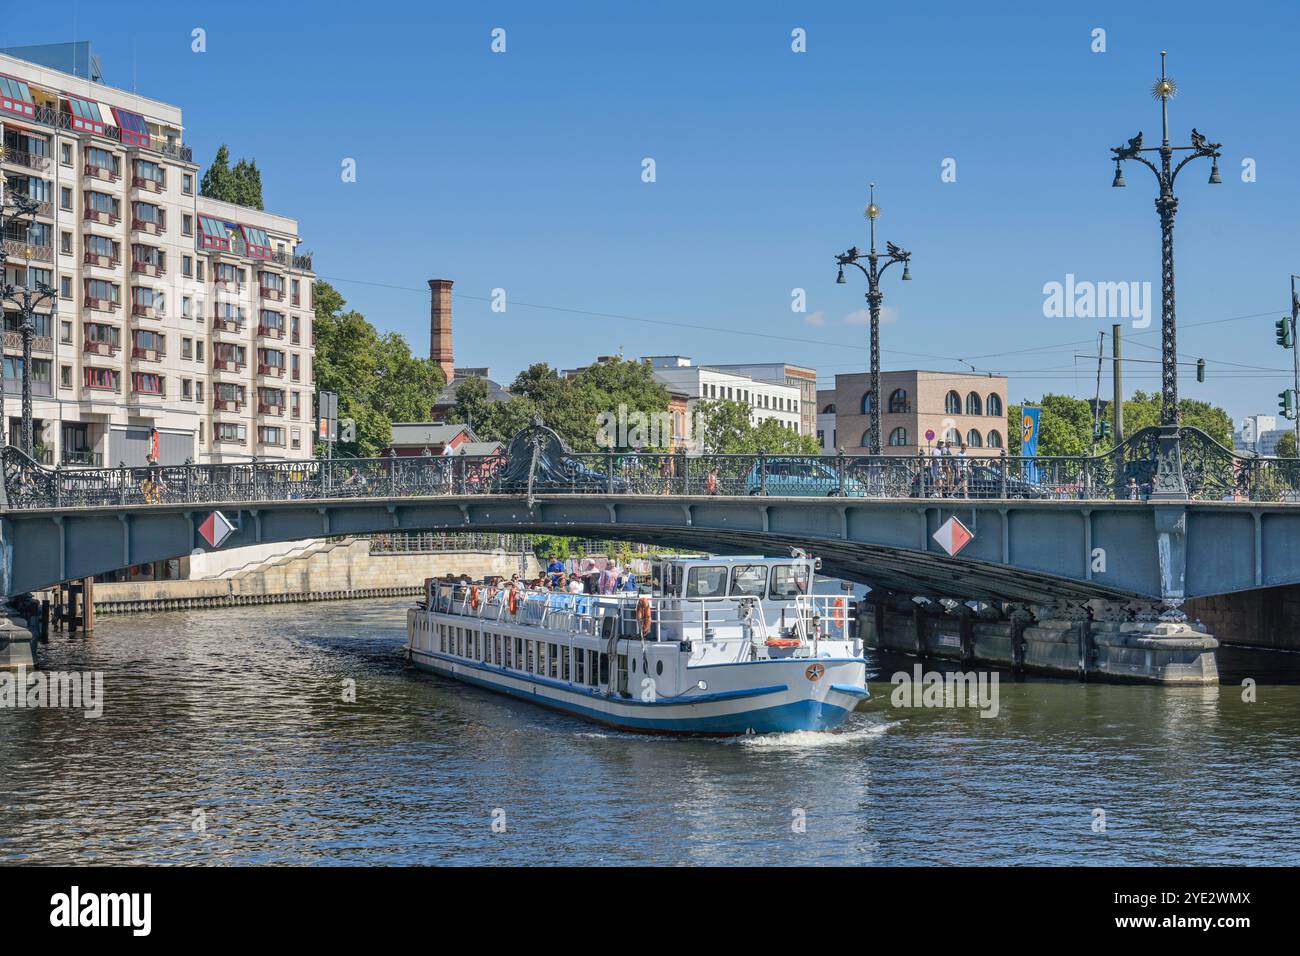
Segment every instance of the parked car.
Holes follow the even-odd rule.
[[[841,494],[841,479],[837,469],[813,458],[785,457],[773,457],[766,460],[766,494],[778,496],[837,496]],[[758,495],[764,493],[763,464],[757,461],[749,472],[746,481],[746,490],[749,495]],[[850,496],[863,496],[866,492],[865,486],[856,479],[845,476],[843,483],[843,494]]]
[[[966,498],[996,499],[1004,497],[1002,472],[998,467],[971,462],[967,465]],[[1009,499],[1039,499],[1049,497],[1040,484],[1007,474],[1005,481],[1005,497]],[[921,497],[921,475],[917,474],[912,481],[911,496]],[[927,497],[936,493],[931,472],[927,469],[925,476]],[[949,496],[958,494],[958,489],[954,487],[945,491]],[[953,483],[958,484],[960,480],[954,473]]]

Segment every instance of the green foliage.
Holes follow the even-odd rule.
[[[507,442],[537,414],[575,451],[599,451],[602,425],[618,419],[620,407],[626,421],[639,413],[661,417],[658,433],[645,436],[657,438],[646,450],[666,449],[672,442],[672,430],[667,420],[668,390],[654,379],[651,368],[642,362],[617,360],[609,363],[593,365],[578,372],[573,378],[563,378],[545,363],[537,363],[520,373],[510,387],[512,397],[503,402],[488,403],[485,383],[480,379],[467,379],[455,385],[456,402],[447,417],[447,421],[469,423],[481,439]],[[616,427],[606,432],[617,440]]]
[[[562,560],[567,560],[570,555],[570,549],[573,539],[569,537],[549,535],[535,535],[532,542],[535,555],[544,564],[553,555],[558,555]]]
[[[339,416],[356,420],[356,441],[336,445],[335,454],[375,458],[391,441],[392,421],[426,421],[431,414],[432,405],[443,384],[442,372],[431,359],[414,357],[406,340],[396,332],[379,333],[357,310],[347,310],[344,298],[328,283],[318,280],[314,285],[317,387],[322,391],[333,391],[339,394]]]
[[[1089,401],[1066,396],[1048,394],[1039,402],[1029,402],[1041,406],[1038,454],[1044,456],[1068,456],[1088,454],[1092,446],[1093,417]],[[1202,401],[1182,398],[1180,405],[1184,425],[1194,426],[1205,431],[1227,447],[1232,448],[1232,426],[1226,410]],[[1159,424],[1160,396],[1136,390],[1132,399],[1124,401],[1124,425],[1126,435],[1131,435],[1142,428]],[[1008,455],[1021,455],[1021,439],[1020,422],[1023,405],[1017,404],[1008,406]],[[1106,450],[1099,446],[1097,452]]]
[[[1293,458],[1298,457],[1296,436],[1293,431],[1288,431],[1279,437],[1274,453],[1274,457],[1285,458]]]
[[[1232,424],[1227,412],[1223,409],[1203,401],[1181,398],[1179,404],[1183,425],[1199,428],[1228,448],[1232,447]],[[1160,395],[1136,390],[1132,399],[1124,401],[1124,423],[1126,435],[1131,435],[1141,428],[1159,424],[1161,399]]]
[[[232,169],[228,147],[223,143],[218,149],[212,164],[204,174],[200,184],[200,195],[206,197],[260,210],[264,209],[262,191],[261,175],[254,161],[241,158]]]
[[[1047,394],[1040,402],[1027,403],[1041,407],[1039,430],[1038,454],[1042,456],[1064,456],[1089,454],[1092,443],[1092,411],[1088,402],[1068,396]],[[1008,455],[1021,455],[1021,421],[1023,404],[1008,405]]]
[[[702,439],[703,449],[706,454],[754,454],[758,453],[821,454],[821,445],[814,436],[801,435],[787,428],[776,419],[767,419],[757,424],[752,423],[750,406],[742,402],[718,400],[698,402],[695,409]]]

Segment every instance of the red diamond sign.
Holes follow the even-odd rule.
[[[973,539],[974,535],[967,527],[954,516],[950,518],[933,534],[933,538],[950,556],[954,556],[960,551]]]
[[[214,511],[200,524],[199,529],[200,534],[210,547],[218,548],[235,529],[226,517],[220,511]]]

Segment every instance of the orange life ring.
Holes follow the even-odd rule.
[[[636,612],[636,616],[641,635],[649,634],[651,627],[651,605],[648,597],[641,597],[638,602]]]
[[[841,597],[836,599],[834,603],[834,611],[832,619],[835,624],[842,627],[847,623],[846,606],[845,599]]]
[[[518,593],[517,589],[511,588],[508,593],[508,605],[510,614],[513,616],[517,614],[518,606]]]
[[[800,640],[796,638],[773,638],[769,637],[765,643],[767,647],[787,648],[800,646]]]
[[[480,605],[479,592],[479,588],[476,586],[471,586],[470,593],[470,605],[472,610],[477,611]]]

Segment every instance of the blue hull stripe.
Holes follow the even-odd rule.
[[[848,714],[848,709],[824,702],[807,700],[730,714],[707,717],[669,718],[626,716],[609,713],[575,703],[537,695],[523,690],[498,684],[467,673],[449,674],[434,670],[438,675],[458,680],[618,729],[663,734],[706,735],[732,736],[748,732],[769,733],[828,730],[840,724]]]
[[[846,694],[865,698],[870,696],[868,691],[864,688],[851,685],[832,683],[831,690]]]

